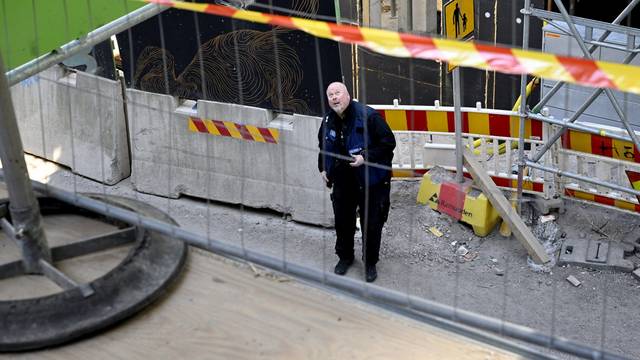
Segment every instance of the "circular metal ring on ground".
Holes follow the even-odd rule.
[[[47,296],[20,300],[0,301],[0,351],[17,351],[30,350],[64,343],[92,333],[121,321],[139,311],[165,293],[169,285],[176,279],[183,267],[187,256],[187,246],[184,242],[150,231],[145,231],[143,236],[138,236],[126,257],[118,266],[90,283],[95,291],[93,295],[85,298],[78,287]],[[176,223],[160,210],[139,201],[122,197],[101,195],[91,195],[91,197],[138,212],[142,215],[174,224]],[[78,214],[101,218],[100,216],[85,210],[77,208],[51,198],[40,198],[41,214]]]

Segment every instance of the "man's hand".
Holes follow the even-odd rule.
[[[364,164],[365,161],[363,156],[358,154],[353,156],[354,161],[348,164],[351,166],[354,167],[358,167]]]
[[[323,180],[324,180],[325,184],[328,184],[329,182],[329,180],[326,174],[326,171],[323,171],[320,173]]]

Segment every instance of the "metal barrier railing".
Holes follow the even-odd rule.
[[[440,106],[399,106],[373,105],[380,113],[384,114],[396,137],[398,146],[395,151],[393,166],[397,177],[419,177],[434,166],[440,166],[450,170],[455,170],[455,135],[452,122],[453,108]],[[482,109],[478,107],[474,108],[462,108],[463,126],[463,145],[473,150],[477,160],[486,167],[487,172],[494,180],[498,187],[508,190],[517,190],[517,148],[518,132],[517,113],[502,110]],[[552,197],[551,182],[552,178],[541,171],[532,169],[525,179],[524,191],[548,198]],[[527,121],[526,138],[525,142],[528,153],[536,153],[538,148],[544,144],[545,135],[548,130],[548,125],[538,122]],[[550,164],[552,155],[544,157],[545,164]]]
[[[631,186],[626,171],[639,172],[638,158],[630,138],[624,135],[624,130],[615,128],[586,123],[570,123],[570,129],[557,144],[544,153],[539,164],[532,165],[524,179],[523,191],[547,199],[558,197],[576,198],[575,192],[590,194],[578,198],[600,206],[612,207],[639,214],[638,191]],[[398,146],[395,151],[393,166],[397,177],[419,177],[436,165],[455,171],[455,133],[450,131],[453,107],[427,106],[374,105],[385,117],[396,135]],[[474,150],[477,160],[483,165],[498,187],[507,190],[517,190],[517,128],[511,129],[505,123],[516,117],[518,113],[489,109],[462,108],[464,121],[462,134],[465,146]],[[566,123],[542,115],[530,117],[541,123],[535,127],[526,129],[525,154],[529,157],[539,153],[540,149],[546,145],[545,138],[561,129],[558,125]],[[512,137],[491,135],[492,132],[513,133]],[[469,129],[469,118],[476,120],[475,129]],[[550,169],[557,169],[564,177],[554,176]],[[570,178],[570,174],[589,179]],[[426,121],[433,118],[433,124]]]

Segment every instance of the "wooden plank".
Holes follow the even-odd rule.
[[[188,358],[202,359],[311,358],[322,359],[367,358],[422,359],[520,359],[517,355],[463,337],[346,297],[302,284],[292,279],[242,264],[192,247],[184,274],[166,296],[150,307],[121,324],[95,336],[82,339],[73,343],[36,352],[12,354],[12,358],[62,359],[112,358],[141,359],[165,359]],[[124,247],[61,262],[63,270],[77,278],[80,270],[84,273],[84,280],[105,272],[104,264],[116,265],[128,253]],[[95,223],[74,217],[75,225],[68,230],[68,238],[76,237],[78,228],[93,228]],[[0,300],[13,297],[12,293],[16,288],[3,280],[0,284]],[[71,222],[56,221],[58,233],[63,234]],[[21,281],[22,290],[36,285],[28,278]],[[55,224],[47,222],[48,228]]]
[[[537,240],[530,230],[522,220],[505,196],[496,186],[479,163],[474,158],[472,153],[466,148],[463,153],[465,164],[476,183],[483,191],[493,206],[498,212],[503,220],[507,222],[516,238],[520,241],[534,261],[538,263],[546,263],[550,261],[549,257],[542,246]]]

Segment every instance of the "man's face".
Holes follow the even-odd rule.
[[[346,88],[343,84],[339,83],[332,83],[327,89],[327,97],[330,108],[338,114],[338,115],[342,115],[348,106],[350,102],[350,96]]]

